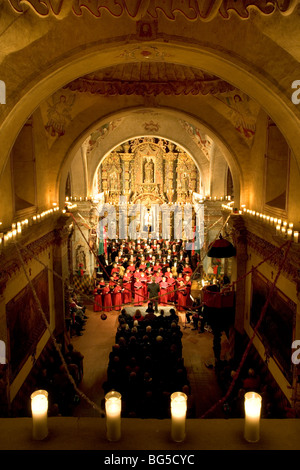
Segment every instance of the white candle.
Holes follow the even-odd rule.
[[[107,439],[110,441],[118,441],[121,436],[121,394],[115,391],[111,391],[105,395],[106,424]]]
[[[297,231],[295,231],[294,234],[294,242],[297,243],[298,243],[299,236],[299,232]]]
[[[288,239],[291,239],[292,237],[293,230],[292,229],[288,229],[287,231]]]
[[[254,392],[249,392],[244,395],[245,403],[244,402],[245,410],[244,434],[244,438],[249,442],[257,442],[260,437],[260,425],[261,405],[262,397],[258,394]]]
[[[46,438],[48,434],[48,425],[47,421],[48,405],[48,395],[47,391],[42,390],[38,390],[31,394],[31,403],[33,426],[33,439],[38,440],[42,440]]]
[[[177,442],[181,442],[185,439],[186,429],[186,419],[187,401],[187,397],[185,393],[180,392],[176,392],[171,395],[171,436],[173,441]]]

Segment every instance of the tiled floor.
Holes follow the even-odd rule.
[[[104,395],[102,385],[105,380],[108,362],[108,357],[113,345],[118,322],[118,312],[110,312],[106,320],[102,320],[99,313],[92,312],[92,306],[87,312],[88,318],[83,335],[79,337],[73,337],[72,342],[75,348],[84,355],[84,377],[79,387],[86,397],[101,408]],[[183,356],[196,406],[196,417],[200,417],[216,403],[221,397],[221,393],[214,369],[206,366],[214,362],[212,345],[213,335],[209,332],[200,334],[189,326],[185,328],[184,315],[180,314],[182,332]],[[75,416],[99,416],[99,410],[94,409],[86,400],[81,400],[79,405],[74,410]],[[226,354],[228,344],[225,336],[222,336],[222,356]],[[221,410],[216,414],[208,414],[207,418],[223,417]]]

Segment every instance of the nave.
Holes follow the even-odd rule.
[[[87,397],[99,407],[103,407],[104,392],[102,387],[107,377],[108,358],[113,346],[118,323],[119,312],[115,311],[109,313],[105,321],[101,320],[99,312],[93,312],[92,304],[87,309],[88,319],[82,336],[73,336],[72,341],[74,347],[84,355],[84,373],[82,381],[79,387]],[[207,331],[201,334],[192,329],[192,325],[185,324],[185,314],[179,313],[181,330],[183,334],[182,339],[183,350],[182,354],[195,403],[195,417],[200,417],[221,398],[222,394],[214,369],[211,365],[214,364],[213,345],[213,334]],[[74,409],[74,416],[98,416],[98,411],[94,410],[90,405],[81,399],[80,403]],[[221,359],[225,359],[228,348],[228,342],[224,333],[221,342],[222,346]],[[223,418],[225,413],[219,408],[210,417]]]

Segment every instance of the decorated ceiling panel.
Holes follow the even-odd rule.
[[[210,21],[216,17],[227,19],[233,14],[244,20],[249,18],[251,11],[255,11],[264,15],[270,15],[276,12],[286,15],[291,14],[295,7],[296,2],[292,0],[273,0],[269,1],[265,0],[260,1],[242,0],[186,0],[182,1],[166,0],[57,0],[8,0],[11,7],[15,12],[21,14],[26,12],[30,7],[39,17],[55,16],[53,17],[60,18],[68,13],[72,13],[78,17],[83,17],[85,12],[96,18],[100,18],[107,12],[115,18],[119,18],[125,15],[133,20],[138,21],[146,15],[156,20],[161,14],[169,20],[174,21],[179,15],[190,21],[202,20],[200,21]]]

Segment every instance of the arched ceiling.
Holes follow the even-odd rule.
[[[155,112],[159,112],[168,131],[161,136],[176,141],[179,128],[184,141],[185,130],[179,121],[185,122],[188,129],[196,129],[189,137],[189,147],[194,145],[200,161],[203,157],[203,149],[197,147],[197,133],[218,143],[240,183],[248,169],[247,159],[250,155],[259,115],[262,109],[278,123],[290,144],[296,159],[300,163],[300,146],[298,137],[299,111],[290,101],[290,82],[300,69],[295,54],[291,54],[300,32],[295,29],[298,18],[297,1],[247,2],[240,1],[194,2],[149,1],[67,2],[10,0],[2,9],[1,37],[3,46],[0,56],[7,88],[7,106],[0,109],[1,172],[8,159],[9,152],[20,129],[32,114],[38,120],[57,190],[66,175],[75,151],[92,133],[124,115],[127,123],[131,122],[131,127],[120,126],[119,142],[142,133],[140,127],[152,121],[156,127]],[[283,29],[285,19],[295,32],[296,38],[274,36],[274,28]],[[142,122],[138,113],[153,112]],[[264,28],[269,18],[272,25],[264,35]],[[126,128],[127,136],[121,135]],[[118,141],[116,132],[115,146]]]

